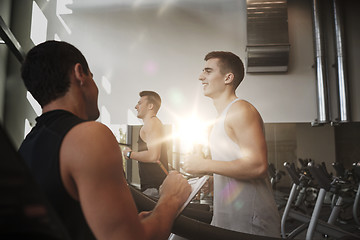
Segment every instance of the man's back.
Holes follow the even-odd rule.
[[[61,110],[48,112],[37,118],[37,124],[26,138],[20,147],[19,152],[27,163],[36,179],[44,191],[52,205],[68,231],[72,239],[95,239],[89,227],[86,222],[80,206],[79,202],[74,200],[67,192],[64,186],[61,178],[59,156],[60,149],[63,139],[69,130],[76,125],[85,121],[75,116],[69,112]]]
[[[150,213],[138,215],[136,207],[123,173],[122,153],[114,135],[108,127],[96,121],[100,114],[97,103],[98,99],[98,90],[86,60],[80,51],[70,43],[54,41],[47,41],[36,46],[29,51],[22,65],[21,74],[27,89],[42,107],[43,115],[66,110],[74,115],[75,123],[70,120],[70,125],[60,116],[55,116],[49,123],[59,121],[57,131],[45,131],[43,136],[42,126],[30,133],[20,151],[25,158],[29,158],[30,167],[43,170],[35,173],[39,182],[51,198],[53,184],[58,190],[53,193],[62,192],[62,198],[53,199],[54,204],[59,204],[64,199],[68,199],[69,204],[64,205],[69,216],[73,213],[74,209],[79,210],[75,215],[79,216],[83,214],[81,222],[86,222],[97,239],[167,239],[178,208],[183,204],[190,193],[191,188],[185,179],[179,173],[173,172],[163,182],[162,193],[154,210]],[[81,232],[82,224],[76,219],[73,224],[69,224],[68,229],[74,227],[76,234]],[[35,144],[30,143],[39,136],[43,139]],[[47,153],[42,158],[38,158],[36,154]],[[85,232],[81,237],[90,239]],[[88,120],[83,122],[77,118]],[[47,182],[47,177],[52,180]],[[48,143],[52,146],[48,149]]]

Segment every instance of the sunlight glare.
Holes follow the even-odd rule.
[[[193,151],[195,146],[198,145],[206,146],[207,144],[207,124],[202,121],[196,116],[192,116],[184,119],[180,119],[178,122],[177,129],[174,134],[174,139],[178,138],[180,141],[180,152],[183,153],[189,153]]]
[[[149,61],[145,63],[144,67],[145,73],[149,74],[147,75],[152,75],[156,74],[158,70],[158,66],[156,62],[151,60],[149,60]]]
[[[171,104],[175,105],[177,108],[177,106],[181,106],[181,104],[185,101],[185,97],[183,93],[177,88],[172,88],[168,90],[167,95],[170,100]]]

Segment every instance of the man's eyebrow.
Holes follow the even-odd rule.
[[[207,67],[202,70],[204,71],[211,71],[213,69],[211,68]]]

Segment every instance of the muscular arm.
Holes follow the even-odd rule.
[[[185,172],[194,173],[214,173],[239,179],[255,179],[265,176],[267,169],[267,151],[265,139],[263,131],[263,122],[258,112],[252,105],[245,101],[238,101],[232,105],[225,120],[225,130],[228,135],[239,147],[241,151],[241,158],[231,161],[222,161],[205,159],[198,156],[192,156],[187,159],[184,165]]]
[[[62,178],[67,190],[73,198],[79,200],[86,219],[97,239],[166,239],[170,232],[171,226],[177,210],[188,195],[186,189],[186,184],[183,189],[178,189],[183,193],[177,194],[172,191],[167,191],[167,193],[161,196],[158,204],[150,215],[140,221],[137,210],[126,182],[123,173],[121,152],[115,138],[109,129],[100,123],[92,122],[87,122],[75,126],[66,136],[62,145],[60,156]],[[164,181],[173,181],[172,177]],[[174,179],[180,176],[173,174]]]
[[[145,136],[145,139],[142,139],[146,142],[148,150],[144,151],[138,152],[133,151],[131,154],[131,159],[132,159],[143,162],[160,162],[161,151],[161,147],[163,140],[164,142],[163,135],[163,127],[161,123],[158,119],[154,118],[141,128],[142,133],[141,135]],[[132,149],[126,149],[124,152],[126,156],[126,152],[130,151]]]

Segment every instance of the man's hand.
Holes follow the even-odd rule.
[[[202,193],[203,191],[204,195],[208,195],[209,193],[213,192],[213,176],[210,176],[209,178],[202,188],[201,191]]]
[[[206,172],[205,168],[208,161],[210,161],[210,159],[206,159],[204,158],[199,154],[193,154],[186,157],[182,166],[183,170],[188,173],[191,174],[199,174],[206,173]]]
[[[123,156],[124,154],[125,159],[129,160],[131,159],[127,157],[128,152],[132,151],[131,148],[127,147],[125,147],[123,151]]]
[[[183,176],[183,175],[176,171],[171,171],[165,179],[163,183],[160,187],[159,189],[160,193],[160,199],[163,198],[167,198],[171,199],[171,201],[177,200],[178,202],[179,208],[187,199],[191,192],[191,187],[188,182]]]
[[[139,213],[139,218],[145,227],[144,231],[150,233],[148,234],[153,237],[150,239],[168,239],[171,229],[174,220],[178,214],[179,210],[189,196],[191,191],[191,187],[185,178],[179,173],[175,171],[171,171],[165,179],[160,187],[160,197],[154,209],[150,212]],[[136,239],[144,239],[142,238],[133,238]],[[159,229],[162,230],[159,233]]]

